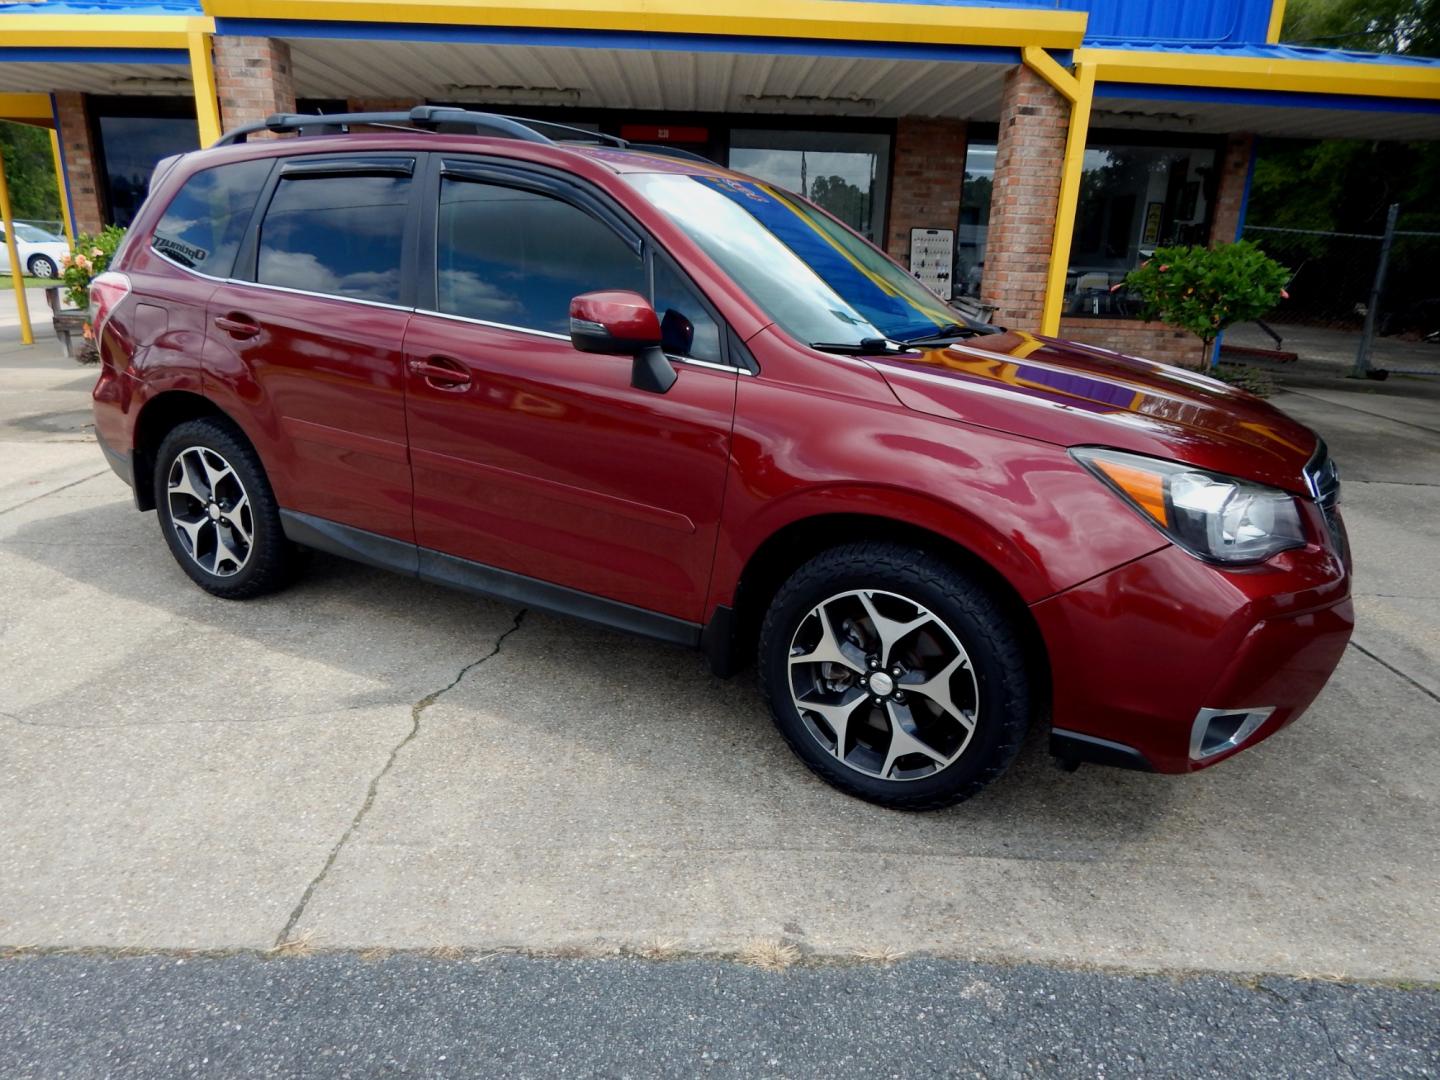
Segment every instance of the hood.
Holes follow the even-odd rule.
[[[1102,348],[1012,331],[902,355],[868,358],[903,404],[918,411],[1064,446],[1101,445],[1168,459],[1306,494],[1302,472],[1319,442],[1314,433],[1259,398],[1198,373],[1126,356]]]

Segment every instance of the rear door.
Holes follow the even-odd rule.
[[[413,304],[414,251],[408,240],[414,230],[416,153],[304,156],[283,159],[270,180],[258,226],[239,255],[234,279],[221,284],[209,301],[205,360],[207,391],[260,429],[254,435],[282,506],[289,510],[413,542],[411,476],[407,457],[402,342]]]
[[[425,548],[691,622],[700,621],[713,555],[727,469],[737,378],[723,351],[723,325],[674,266],[665,263],[661,286],[680,379],[663,395],[633,388],[630,357],[581,354],[569,342],[567,313],[572,296],[596,289],[630,289],[652,297],[655,256],[642,236],[592,190],[546,174],[458,158],[444,162],[430,180],[435,221],[422,230],[424,271],[437,271],[406,334],[409,434],[414,476],[417,543]],[[443,559],[433,575],[447,576]]]

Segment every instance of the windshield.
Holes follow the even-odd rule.
[[[15,227],[16,235],[18,239],[29,242],[56,242],[59,238],[31,225],[16,222]]]
[[[887,258],[821,212],[788,193],[756,180],[696,175],[630,174],[625,177],[682,229],[788,333],[806,343],[862,344],[881,337],[897,341],[934,335],[966,320]]]

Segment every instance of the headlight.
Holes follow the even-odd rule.
[[[1108,449],[1072,448],[1071,455],[1121,496],[1177,545],[1203,559],[1225,564],[1259,563],[1278,553],[1307,543],[1296,498],[1281,490],[1201,470],[1188,465]]]

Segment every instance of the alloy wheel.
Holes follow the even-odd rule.
[[[58,269],[52,260],[44,256],[36,256],[30,263],[30,270],[31,276],[42,279],[53,279],[58,277]]]
[[[979,714],[979,688],[970,659],[958,637],[942,619],[918,603],[897,593],[875,590],[854,590],[830,596],[802,618],[792,639],[788,663],[792,699],[808,732],[829,754],[848,767],[873,778],[894,781],[918,780],[934,775],[955,762],[970,744]]]
[[[235,470],[223,456],[206,447],[192,446],[183,450],[174,458],[167,477],[168,507],[173,528],[184,550],[207,573],[221,577],[233,576],[243,569],[251,555],[254,524],[249,497]]]

